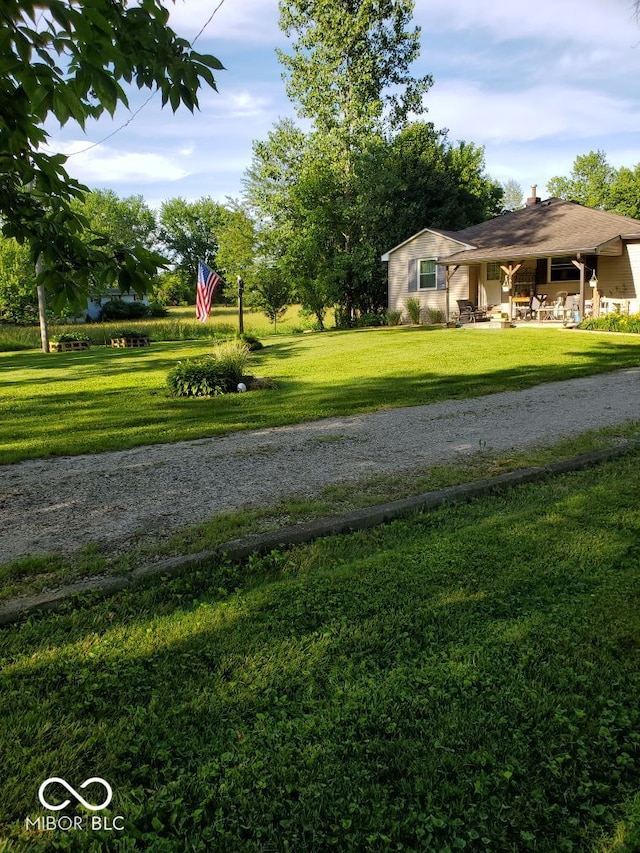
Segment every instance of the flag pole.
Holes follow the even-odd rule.
[[[237,277],[238,295],[238,320],[239,334],[244,334],[243,306],[243,299],[244,283],[242,277],[238,275]]]

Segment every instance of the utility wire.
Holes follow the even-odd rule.
[[[67,159],[87,152],[101,145],[113,137],[133,122],[138,115],[155,96],[160,89],[157,86],[151,94],[135,112],[131,115],[129,119],[113,131],[99,141],[90,144],[81,150],[73,152],[67,155]],[[191,43],[192,47],[209,25],[214,17],[225,1],[221,0],[220,1],[192,41]]]
[[[191,43],[193,45],[208,26],[217,12],[226,0],[220,0],[220,1],[213,11],[208,19],[197,34]]]

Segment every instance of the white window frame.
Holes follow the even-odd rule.
[[[436,290],[438,289],[437,272],[437,265],[434,258],[424,258],[418,260],[417,267],[417,291],[425,291]],[[423,276],[433,275],[433,285],[427,286],[423,286],[422,283]],[[433,273],[422,273],[422,263],[429,263],[433,265]]]
[[[500,281],[502,276],[501,275],[501,268],[499,260],[498,262],[486,262],[486,281]],[[492,271],[496,273],[493,277],[491,274]]]

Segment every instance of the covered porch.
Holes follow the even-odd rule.
[[[606,266],[605,259],[621,257],[622,245],[614,247],[598,247],[600,253],[575,252],[571,254],[536,256],[513,259],[458,258],[454,264],[447,258],[438,261],[445,269],[447,320],[455,319],[459,309],[455,301],[449,298],[449,283],[451,278],[462,265],[468,267],[469,298],[480,312],[485,312],[489,319],[546,323],[560,323],[577,322],[586,317],[597,317],[612,313],[629,314],[639,310],[634,300],[635,292],[627,293],[628,288],[619,285],[613,277],[600,278],[599,269]],[[603,254],[607,249],[615,251],[611,254]],[[477,254],[472,251],[464,254],[470,255]]]

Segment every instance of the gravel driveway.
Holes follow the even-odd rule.
[[[218,513],[250,505],[263,505],[291,495],[311,496],[325,485],[357,480],[379,472],[392,472],[455,461],[484,447],[497,452],[547,442],[588,430],[640,419],[640,367],[603,375],[547,384],[523,391],[501,393],[463,401],[452,401],[204,439],[100,454],[29,461],[0,467],[0,560],[5,561],[25,555],[75,551],[94,541],[105,548],[123,548],[129,538],[146,531],[163,536],[184,525],[201,522]]]

